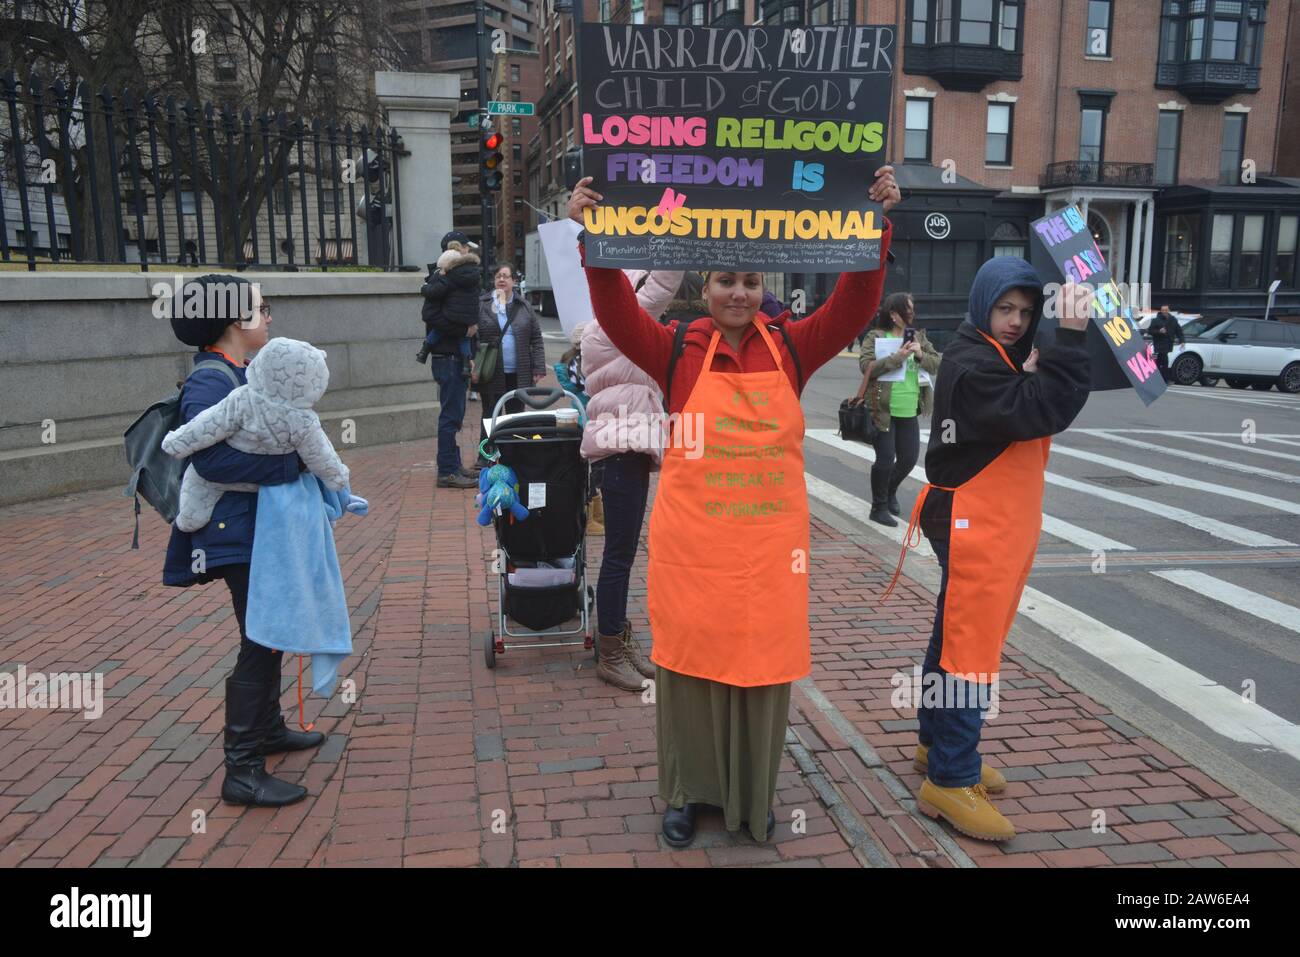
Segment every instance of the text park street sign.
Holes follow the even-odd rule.
[[[511,115],[530,116],[534,115],[534,104],[530,102],[496,101],[488,101],[488,115]]]

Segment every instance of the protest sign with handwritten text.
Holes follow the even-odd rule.
[[[580,135],[584,171],[604,200],[585,215],[587,263],[606,267],[719,268],[767,271],[838,272],[878,268],[883,221],[881,207],[866,198],[877,168],[883,165],[896,46],[895,29],[889,26],[757,27],[708,28],[689,26],[585,24],[580,35]]]
[[[1044,282],[1072,282],[1090,287],[1092,294],[1092,324],[1089,329],[1087,343],[1091,364],[1092,391],[1132,387],[1148,407],[1165,392],[1166,384],[1157,367],[1151,346],[1144,339],[1133,320],[1125,315],[1123,298],[1081,213],[1076,207],[1068,207],[1031,223],[1031,260]],[[1051,341],[1057,324],[1045,316],[1038,338],[1039,345]]]

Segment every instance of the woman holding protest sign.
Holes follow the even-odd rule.
[[[654,644],[660,795],[667,803],[662,830],[669,844],[683,848],[693,840],[697,804],[721,807],[730,832],[745,826],[756,840],[765,840],[775,829],[772,805],[787,725],[791,683],[811,673],[807,583],[809,518],[802,449],[804,423],[798,395],[809,375],[840,352],[859,332],[863,311],[874,312],[880,300],[892,227],[885,223],[881,240],[881,269],[841,275],[830,299],[805,320],[788,324],[788,312],[776,319],[771,333],[759,313],[764,290],[761,272],[706,271],[703,293],[709,314],[691,321],[683,332],[656,322],[640,308],[621,270],[586,267],[596,317],[614,345],[662,387],[668,412],[676,416],[650,522],[648,601]],[[887,211],[901,199],[891,166],[879,169],[868,195]],[[569,211],[580,215],[602,199],[584,178],[575,188]]]
[[[870,519],[886,526],[896,526],[895,516],[902,514],[896,492],[919,458],[919,415],[930,415],[933,403],[930,376],[937,374],[941,358],[922,330],[914,328],[915,312],[914,301],[908,292],[896,292],[886,299],[868,333],[859,362],[864,377],[855,398],[859,403],[868,399],[869,412],[876,430],[873,440],[875,459],[870,475],[872,498]],[[887,351],[883,340],[892,340]],[[903,369],[901,380],[894,375]]]

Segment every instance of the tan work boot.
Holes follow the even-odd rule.
[[[982,762],[981,767],[981,783],[989,793],[998,793],[1006,789],[1007,782],[1002,773],[995,768]],[[928,772],[928,746],[918,744],[914,760],[914,769],[924,774]]]
[[[601,536],[605,535],[603,501],[601,494],[597,492],[591,500],[589,504],[587,527],[587,536]]]
[[[624,644],[625,655],[628,662],[634,669],[646,678],[654,678],[656,674],[655,666],[643,657],[640,646],[631,628],[630,622],[625,621],[621,638]]]
[[[983,785],[947,788],[939,787],[926,778],[918,794],[918,810],[932,818],[942,817],[961,833],[977,839],[993,841],[1006,841],[1016,836],[1015,828],[992,804]]]
[[[597,633],[598,657],[596,673],[603,681],[623,690],[632,691],[643,691],[643,678],[633,668],[626,656],[622,634],[611,636]]]

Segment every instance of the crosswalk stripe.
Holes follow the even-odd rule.
[[[1150,481],[1163,483],[1173,487],[1198,491],[1251,503],[1294,515],[1300,515],[1300,504],[1219,484],[1206,482],[1067,446],[1056,440],[1052,447],[1052,454],[1075,458],[1116,469]]]
[[[1258,436],[1266,441],[1291,446],[1300,446],[1300,441],[1296,441],[1278,436],[1266,435],[1264,436]]]
[[[1219,394],[1215,391],[1211,391],[1190,387],[1174,388],[1169,389],[1169,394],[1179,396],[1215,400],[1257,406],[1263,406],[1287,409],[1297,409],[1297,403],[1261,392],[1255,397],[1243,395]]]
[[[1045,480],[1050,483],[1177,522],[1225,540],[1252,547],[1282,547],[1296,544],[1284,540],[1172,506],[1153,502],[1112,489],[1103,489],[1049,471],[1045,473]],[[923,436],[928,436],[928,430],[921,430]]]
[[[1176,457],[1234,471],[1291,484],[1300,484],[1300,475],[1292,474],[1236,462],[1226,459],[1205,455],[1155,443],[1147,442],[1116,434],[1104,429],[1078,429],[1073,431],[1133,447],[1152,450],[1165,455]]]
[[[1135,549],[1131,546],[1043,513],[1042,530],[1052,536],[1072,543],[1089,551],[1131,551]],[[808,437],[874,463],[874,450],[860,443],[843,440],[834,430],[807,430]],[[923,485],[926,481],[924,469],[918,465],[908,475]]]
[[[1036,589],[1026,587],[1019,609],[1021,614],[1142,685],[1223,736],[1253,746],[1274,748],[1300,760],[1300,727],[1292,723],[1173,659],[1156,651],[1129,635],[1119,631]]]
[[[1103,429],[1079,429],[1074,431],[1132,447],[1152,450],[1159,453],[1251,475],[1292,484],[1300,484],[1300,476],[1230,461],[1226,459],[1209,456],[1113,434]]]
[[[1269,449],[1262,449],[1254,445],[1249,445],[1243,442],[1229,442],[1192,433],[1182,433],[1180,437],[1197,442],[1244,451],[1254,454],[1295,461],[1300,461],[1300,455],[1286,453]]]
[[[1018,610],[1021,615],[1129,677],[1225,737],[1254,746],[1272,747],[1300,760],[1300,728],[1254,703],[1245,701],[1242,696],[1119,631],[1031,587],[1026,587]],[[869,503],[808,474],[806,478],[809,495],[853,516],[869,513]],[[889,528],[872,524],[869,528],[901,544],[904,527]]]
[[[1167,570],[1152,570],[1152,574],[1241,611],[1296,633],[1300,635],[1300,609],[1250,590],[1197,571],[1186,569],[1171,569]]]
[[[865,500],[846,491],[809,473],[805,473],[805,482],[809,495],[822,501],[863,524],[869,523],[870,503]],[[906,523],[901,523],[894,527],[872,524],[872,528],[901,546],[906,530]],[[933,552],[927,540],[922,535],[920,544],[911,550],[914,554],[924,557],[933,557]]]

